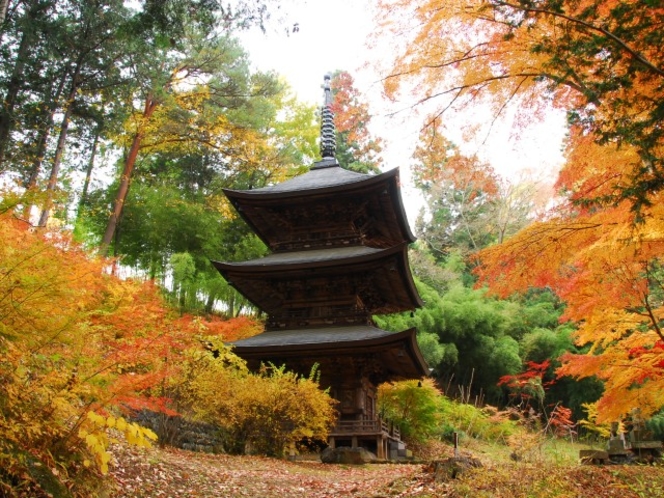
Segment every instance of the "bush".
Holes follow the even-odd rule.
[[[131,282],[122,282],[107,275],[104,270],[105,261],[91,258],[65,235],[51,232],[35,232],[6,214],[0,217],[0,232],[3,238],[0,250],[0,489],[2,496],[41,496],[49,493],[55,496],[91,496],[99,485],[100,475],[106,472],[109,459],[107,430],[118,430],[139,444],[146,444],[152,433],[111,414],[110,407],[122,397],[129,397],[145,379],[144,375],[128,375],[131,370],[146,369],[149,363],[147,342],[154,339],[154,333],[139,337],[124,334],[122,323],[133,319],[149,327],[148,314],[152,304],[159,302],[156,295],[146,291],[143,302],[138,297],[141,287]]]
[[[442,394],[431,379],[424,379],[420,380],[411,380],[392,383],[386,383],[379,386],[378,391],[378,409],[382,416],[388,418],[401,427],[401,436],[406,440],[422,442],[438,435],[441,420],[440,403],[443,398]]]
[[[509,420],[509,413],[489,406],[481,409],[468,404],[459,403],[444,396],[431,379],[424,379],[382,384],[378,390],[378,402],[380,413],[389,418],[401,426],[402,436],[411,444],[433,439],[441,439],[452,443],[454,432],[461,438],[468,436],[489,441],[504,441],[517,430],[516,422]]]
[[[272,456],[282,456],[285,450],[303,439],[325,439],[336,420],[335,401],[325,392],[319,388],[315,367],[310,376],[304,377],[285,370],[284,366],[264,365],[260,373],[252,374],[247,371],[245,364],[216,338],[207,338],[208,343],[213,344],[213,351],[191,351],[185,370],[187,382],[180,386],[182,396],[188,408],[198,420],[222,427],[227,452],[236,454],[254,453]]]

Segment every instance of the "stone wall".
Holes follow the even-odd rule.
[[[210,424],[192,421],[180,416],[170,416],[160,413],[147,410],[141,410],[132,415],[131,419],[143,426],[149,428],[155,432],[159,438],[159,443],[192,451],[211,453],[225,453],[223,431],[220,427]]]

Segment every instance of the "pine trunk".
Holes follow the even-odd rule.
[[[90,158],[89,158],[86,170],[86,174],[79,201],[77,210],[75,226],[77,226],[80,220],[87,198],[90,182],[91,184],[91,177],[94,166],[100,133],[99,129],[97,129],[92,143]]]
[[[143,125],[141,125],[135,134],[126,159],[115,200],[113,211],[110,216],[105,232],[100,245],[100,254],[107,255],[117,229],[118,223],[120,219],[129,189],[131,178],[140,148],[143,137]],[[151,117],[158,104],[153,98],[147,97],[142,120],[146,123]]]

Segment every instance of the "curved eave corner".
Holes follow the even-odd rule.
[[[406,282],[408,291],[411,296],[412,300],[415,304],[415,308],[420,308],[424,306],[424,303],[421,298],[418,291],[414,281],[412,272],[410,268],[409,260],[408,255],[408,246],[404,244],[402,251],[402,260],[404,279]]]
[[[430,375],[430,370],[428,365],[422,354],[416,339],[416,328],[412,328],[407,330],[400,333],[405,335],[410,341],[409,347],[413,360],[413,364],[417,367],[420,372],[422,377],[426,377]]]
[[[409,222],[402,199],[398,172],[395,179],[396,183],[395,196],[395,204],[397,212],[395,213],[399,221],[405,240],[409,243],[416,242],[417,238],[411,230]]]

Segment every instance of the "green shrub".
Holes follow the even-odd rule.
[[[431,379],[423,379],[381,384],[378,389],[378,409],[382,416],[388,418],[401,427],[402,437],[407,440],[422,442],[429,438],[438,437],[441,420],[440,401],[445,398]]]
[[[504,441],[517,430],[517,423],[509,419],[510,414],[489,406],[481,408],[451,400],[443,395],[431,379],[423,379],[384,384],[379,387],[378,394],[379,412],[401,426],[402,436],[408,441],[421,443],[428,439],[438,439],[452,442],[455,432],[461,440],[467,436],[493,442]]]

